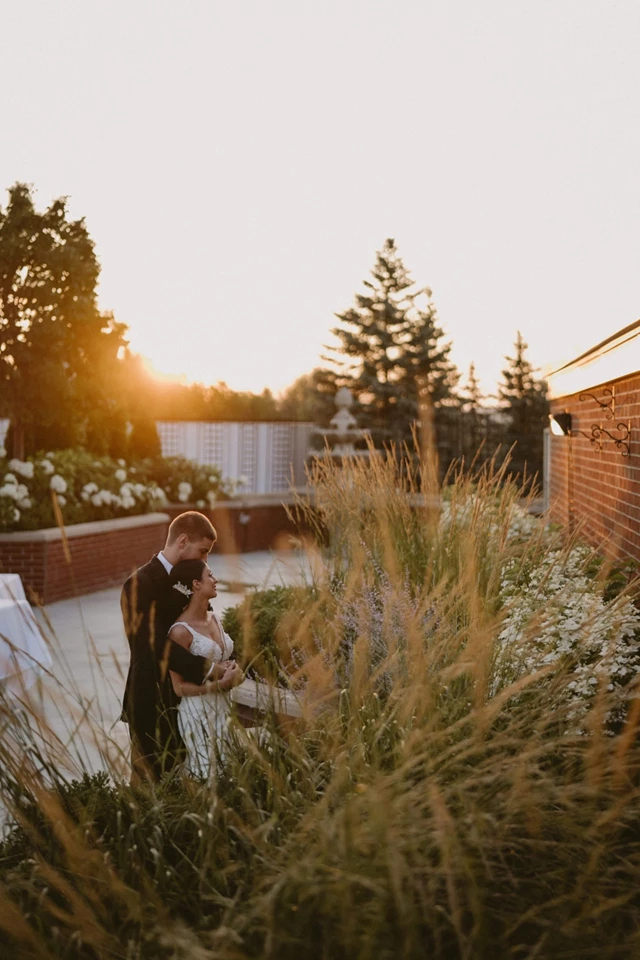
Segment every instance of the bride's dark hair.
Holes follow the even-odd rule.
[[[173,616],[178,616],[188,605],[192,591],[193,580],[202,580],[207,565],[205,561],[200,559],[184,559],[174,565],[169,575],[170,591],[169,605]]]
[[[191,591],[193,580],[202,580],[205,569],[207,565],[205,561],[200,559],[186,559],[180,561],[173,566],[170,575],[171,586],[175,588],[179,584]]]

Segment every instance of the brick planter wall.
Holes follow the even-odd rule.
[[[62,533],[58,528],[4,534],[0,534],[0,572],[18,573],[29,596],[43,604],[122,584],[131,571],[145,562],[164,545],[169,518],[164,512],[145,515],[69,526],[65,531],[69,554],[67,559]]]
[[[293,497],[280,494],[267,494],[242,497],[227,501],[221,501],[211,510],[188,504],[183,505],[171,504],[165,509],[172,519],[180,513],[190,509],[198,510],[208,516],[218,533],[218,539],[213,549],[214,553],[229,554],[271,549],[288,545],[291,537],[299,537],[305,534],[305,530],[291,521],[287,515],[285,504],[291,506],[293,502]]]
[[[70,564],[66,556],[63,535],[58,528],[0,534],[0,572],[18,573],[29,596],[44,604],[122,584],[131,571],[144,563],[164,546],[169,522],[176,516],[194,506],[173,504],[166,507],[166,512],[69,526],[64,531],[70,556]],[[235,553],[270,549],[289,545],[291,536],[300,536],[301,530],[287,518],[282,495],[261,495],[222,502],[211,511],[201,510],[210,518],[218,533],[218,540],[214,548],[216,553]]]
[[[549,510],[551,519],[571,528],[580,527],[582,536],[600,551],[613,558],[631,558],[640,561],[640,372],[587,390],[601,399],[605,388],[613,389],[615,396],[615,411],[613,419],[606,419],[606,413],[592,397],[580,401],[577,393],[550,401],[552,413],[569,412],[572,416],[572,437],[550,437],[549,490]],[[626,424],[631,421],[630,456],[625,458],[608,437],[602,436],[602,451],[594,450],[588,438],[575,433],[580,430],[591,436],[591,424],[599,424],[616,436],[622,435],[615,429],[619,421]]]

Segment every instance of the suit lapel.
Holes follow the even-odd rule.
[[[150,560],[146,566],[146,568],[154,581],[162,582],[163,580],[168,579],[169,575],[157,555]]]

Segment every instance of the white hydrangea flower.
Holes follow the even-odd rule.
[[[40,461],[40,466],[43,471],[46,475],[52,475],[55,471],[54,465],[51,462],[51,461],[46,458]]]
[[[0,446],[0,459],[2,459],[6,457],[7,452],[5,447],[4,446]]]
[[[61,508],[67,505],[67,499],[64,495],[60,494],[57,497],[58,503]]]
[[[12,499],[17,502],[21,501],[28,497],[29,493],[28,488],[23,484],[14,483],[7,483],[0,488],[0,495]]]
[[[208,482],[213,484],[217,484],[219,478],[214,475],[210,475],[208,478]]]
[[[160,505],[165,505],[168,503],[168,499],[166,493],[161,487],[157,486],[152,486],[149,491],[149,495],[150,499],[156,502]]]
[[[190,483],[183,481],[178,486],[178,500],[181,502],[187,502],[192,492],[192,487]]]
[[[97,493],[98,489],[99,489],[96,483],[90,482],[83,486],[80,496],[83,501],[88,502],[93,494]]]
[[[5,483],[10,484],[17,484],[17,480],[16,476],[12,473],[8,472],[10,473],[5,474],[4,479]]]
[[[11,470],[27,479],[32,479],[34,475],[34,464],[29,461],[22,461],[16,458],[10,460],[8,465]]]
[[[121,458],[117,460],[119,467],[126,467],[126,461],[123,459]]]
[[[246,475],[240,475],[238,478],[237,482],[238,486],[246,486],[248,483],[248,479]]]
[[[22,510],[26,510],[30,509],[32,505],[32,501],[29,497],[25,497],[18,502],[18,507]]]
[[[13,519],[16,524],[20,519],[21,517],[20,511],[16,507],[14,510]]]
[[[213,490],[209,490],[206,495],[207,501],[210,509],[213,509],[217,501],[217,493]]]
[[[116,495],[107,490],[103,489],[91,494],[90,499],[93,505],[98,507],[105,505],[110,505],[119,500]]]
[[[122,469],[115,470],[115,479],[122,483],[126,480],[127,476],[126,470]]]
[[[206,502],[203,500],[201,499],[197,501],[196,506],[201,509],[205,507],[206,506]]]
[[[59,494],[67,492],[67,484],[63,477],[58,474],[54,474],[51,478],[49,486],[50,486],[50,489]]]
[[[134,507],[136,503],[135,499],[130,495],[128,496],[123,496],[121,500],[121,506],[125,509],[130,509]]]

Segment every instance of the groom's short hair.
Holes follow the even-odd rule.
[[[210,539],[214,542],[217,540],[217,534],[215,529],[207,517],[203,514],[196,511],[187,511],[177,516],[171,523],[168,530],[167,545],[172,544],[181,535],[186,534],[191,541],[205,538]]]

